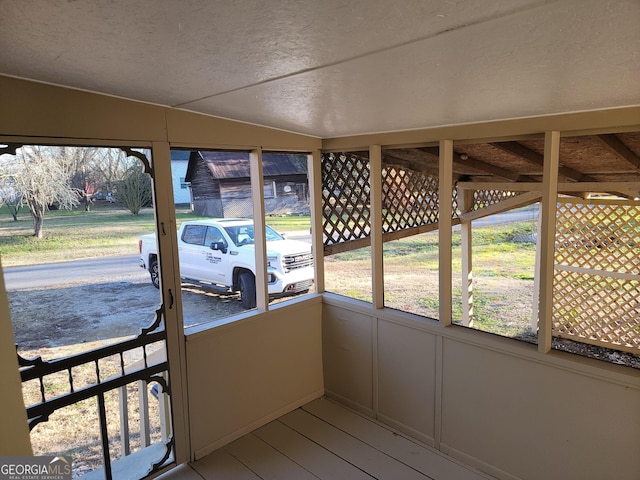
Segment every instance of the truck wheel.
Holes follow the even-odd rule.
[[[154,258],[150,263],[149,267],[149,271],[151,279],[153,286],[159,289],[160,286],[159,271],[157,259]]]
[[[242,272],[239,277],[239,281],[240,291],[242,306],[246,309],[251,309],[256,307],[256,293],[255,278],[253,274],[249,272]]]

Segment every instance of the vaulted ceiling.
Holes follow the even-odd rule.
[[[610,108],[640,104],[640,2],[636,0],[324,0],[273,1],[255,0],[84,0],[1,0],[0,5],[0,74],[117,96],[313,135],[323,138]],[[517,175],[536,176],[535,155],[527,153],[517,169]],[[495,158],[513,155],[512,145],[488,146]],[[539,155],[539,145],[534,142],[523,146]],[[481,156],[478,149],[464,153],[469,159]],[[567,165],[585,175],[590,171]]]

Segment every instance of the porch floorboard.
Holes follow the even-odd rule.
[[[290,479],[294,480],[317,479],[337,479],[356,480],[360,479],[473,480],[485,480],[491,477],[471,469],[430,448],[413,441],[328,399],[318,399],[246,435],[188,466],[204,480],[221,480]]]

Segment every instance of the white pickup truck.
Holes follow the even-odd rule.
[[[177,232],[180,273],[182,279],[213,288],[240,292],[242,304],[247,309],[256,307],[254,231],[253,221],[249,219],[207,219],[183,222]],[[270,296],[279,296],[307,291],[312,286],[314,275],[311,245],[305,242],[286,239],[267,225],[266,231],[268,292]],[[155,234],[142,235],[139,242],[140,266],[150,273],[152,284],[158,288],[160,283],[157,256],[157,246]]]

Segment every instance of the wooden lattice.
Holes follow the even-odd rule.
[[[473,209],[475,210],[490,206],[517,195],[523,192],[516,192],[501,190],[475,190],[474,193],[474,202]]]
[[[640,349],[640,282],[602,276],[557,270],[554,279],[553,333],[557,336],[577,339],[584,342],[637,353]]]
[[[367,157],[351,153],[325,153],[322,157],[322,178],[324,251],[326,255],[359,248],[370,245],[370,169]],[[387,241],[438,229],[439,213],[439,182],[437,177],[393,165],[385,165],[382,171],[383,236]],[[474,191],[474,209],[484,208],[514,196],[516,192],[497,190]],[[457,221],[461,213],[458,204],[458,190],[454,187],[452,199],[452,218]]]
[[[418,172],[391,167],[386,167],[382,172],[383,181],[382,186],[383,206],[385,213],[383,220],[383,229],[385,233],[392,232],[408,228],[437,223],[438,219],[438,179]]]
[[[636,204],[625,202],[608,202],[604,204],[587,204],[571,200],[563,200],[557,204],[556,250],[555,263],[560,264],[614,272],[624,272],[636,275],[640,275],[640,207]]]
[[[322,164],[322,176],[324,246],[326,246],[368,238],[370,234],[370,170],[368,160],[353,154],[345,153],[328,153],[323,155]]]
[[[452,207],[452,218],[457,219],[459,219],[459,217],[461,213],[461,207],[458,203],[458,189],[456,185],[453,190]]]
[[[596,203],[588,203],[584,200],[564,199],[557,204],[553,314],[553,335],[572,338],[584,342],[636,353],[640,352],[640,203],[627,201],[600,201]]]

